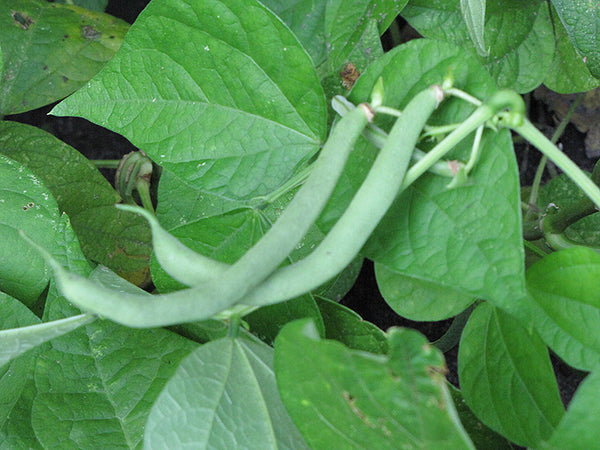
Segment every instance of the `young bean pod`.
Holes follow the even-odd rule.
[[[118,209],[140,214],[148,221],[151,227],[154,253],[161,266],[176,280],[189,286],[198,285],[222,275],[231,265],[207,257],[192,250],[186,246],[162,227],[156,217],[145,209],[138,206],[117,204]]]
[[[407,106],[403,115],[397,120],[390,133],[386,143],[377,157],[367,177],[355,195],[347,209],[319,246],[303,260],[279,269],[245,297],[242,302],[248,305],[261,305],[274,303],[293,298],[314,289],[330,279],[343,270],[359,252],[398,194],[415,146],[421,132],[429,117],[443,99],[443,92],[440,86],[433,86],[414,97]]]
[[[113,290],[93,281],[68,272],[46,251],[29,240],[37,248],[54,271],[59,290],[69,301],[86,311],[92,312],[131,327],[154,327],[207,319],[232,306],[249,291],[275,270],[295,247],[318,217],[330,196],[342,171],[348,156],[363,129],[372,118],[372,111],[368,105],[362,104],[337,124],[315,163],[315,167],[305,183],[269,231],[236,263],[223,269],[222,264],[203,257],[193,259],[188,252],[184,262],[168,257],[163,259],[171,274],[178,274],[183,269],[182,264],[195,264],[193,277],[188,270],[185,282],[197,287],[162,295],[132,294]],[[167,238],[167,248],[161,255],[169,254],[168,246],[172,244],[175,251],[183,250],[180,243]]]
[[[152,228],[154,249],[159,264],[173,278],[189,286],[198,286],[210,280],[217,281],[222,285],[220,295],[235,295],[234,291],[239,292],[240,297],[276,269],[296,246],[319,216],[337,183],[348,157],[363,129],[372,118],[372,111],[368,105],[363,104],[348,114],[336,125],[321,152],[308,179],[275,223],[267,232],[250,250],[231,266],[196,253],[186,247],[162,228],[156,219],[146,212],[123,205],[117,206],[122,209],[141,213],[150,223]]]

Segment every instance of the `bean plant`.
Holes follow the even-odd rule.
[[[131,27],[103,12],[107,1],[0,0],[0,112],[7,120],[0,121],[0,254],[0,447],[13,449],[64,448],[453,448],[596,449],[600,440],[600,353],[599,246],[600,168],[586,174],[556,146],[560,130],[550,139],[529,121],[525,97],[541,84],[558,93],[588,92],[600,85],[600,63],[596,33],[600,6],[582,2],[483,0],[398,1],[152,0]],[[58,102],[49,114],[81,117],[122,135],[140,150],[117,161],[91,161],[44,130],[10,120],[12,115]],[[373,262],[378,287],[387,304],[402,317],[417,321],[454,320],[447,333],[434,343],[413,329],[393,327],[383,332],[338,302],[351,288],[365,258]],[[544,155],[532,185],[521,187],[513,140],[525,140]],[[549,353],[586,376],[568,405],[562,403]],[[458,386],[448,382],[444,353],[458,345]],[[551,161],[561,174],[541,185],[546,161]],[[406,40],[398,30],[403,19],[422,36]],[[114,189],[99,172],[98,166],[118,169]]]

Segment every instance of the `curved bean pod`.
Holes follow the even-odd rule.
[[[192,250],[181,242],[162,227],[156,217],[144,208],[132,205],[116,204],[117,209],[140,214],[147,220],[151,227],[154,253],[161,266],[176,280],[189,286],[198,285],[221,275],[232,266],[205,256]]]
[[[154,327],[207,319],[232,306],[249,291],[273,272],[297,245],[320,214],[331,194],[343,169],[348,156],[366,124],[372,119],[373,113],[368,105],[362,104],[346,116],[335,126],[320,155],[310,176],[272,227],[240,260],[231,266],[223,267],[222,263],[200,256],[193,259],[188,250],[184,261],[169,257],[163,260],[171,273],[176,275],[183,269],[182,264],[196,263],[192,276],[187,268],[185,280],[193,285],[206,281],[199,286],[163,295],[151,295],[124,293],[107,288],[96,282],[68,272],[46,251],[28,239],[41,253],[54,272],[60,292],[76,306],[131,327]],[[172,244],[175,251],[182,250],[180,242],[167,239],[167,251],[160,254],[169,254],[168,246]]]
[[[259,283],[279,266],[302,239],[310,227],[316,220],[330,197],[341,174],[348,157],[363,129],[372,118],[374,114],[368,105],[362,104],[346,116],[336,125],[321,152],[308,179],[297,193],[278,219],[262,238],[232,266],[196,253],[185,246],[163,229],[155,218],[141,209],[121,205],[117,208],[142,214],[150,223],[152,228],[154,249],[158,262],[165,271],[176,280],[189,286],[198,286],[212,279],[228,287],[221,287],[220,295],[235,295],[234,291],[240,292],[240,297],[246,292]]]
[[[333,277],[344,269],[358,253],[393,202],[399,191],[418,138],[429,117],[437,107],[443,98],[443,92],[440,86],[433,86],[414,97],[394,125],[384,146],[377,157],[367,177],[344,213],[319,246],[309,255],[296,263],[280,268],[246,296],[242,302],[248,305],[263,305],[282,301],[299,296],[316,288]]]

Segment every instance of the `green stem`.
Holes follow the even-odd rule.
[[[96,168],[101,169],[101,168],[106,169],[117,169],[121,161],[122,160],[90,160],[90,161]]]
[[[240,329],[242,322],[242,318],[240,315],[236,314],[237,315],[232,315],[229,320],[229,322],[228,337],[233,338],[237,338],[239,334]]]
[[[548,255],[548,252],[545,252],[541,249],[532,243],[526,240],[522,243],[524,243],[524,247],[528,248],[527,249],[541,257],[544,257]]]
[[[460,142],[467,136],[496,115],[503,110],[508,108],[511,112],[503,119],[510,125],[516,125],[522,122],[524,113],[524,106],[522,98],[513,91],[501,90],[496,93],[482,104],[457,128],[425,155],[423,159],[413,166],[406,175],[401,189],[405,189],[428,170],[434,164],[443,157]]]
[[[380,128],[371,123],[363,130],[362,136],[378,148],[381,149],[387,140],[388,134]],[[459,167],[461,163],[451,163],[448,161],[441,160],[435,162],[427,171],[437,175],[451,178],[456,174],[452,166]],[[333,108],[342,117],[356,107],[350,102],[342,96],[336,96],[332,101]],[[412,156],[412,163],[418,162],[425,157],[426,153],[415,146]]]
[[[275,201],[283,195],[284,195],[291,190],[303,184],[312,172],[314,166],[311,164],[302,169],[296,174],[282,185],[274,191],[264,196],[258,197],[253,200],[260,205],[273,203]]]
[[[455,317],[447,331],[440,338],[433,342],[433,345],[437,347],[441,351],[445,353],[455,347],[459,342],[464,328],[471,314],[475,307],[474,303]]]
[[[521,135],[545,155],[569,177],[576,185],[580,187],[596,206],[600,207],[600,190],[588,176],[571,160],[562,152],[536,128],[529,121],[525,119],[521,125],[510,127],[516,132]]]
[[[563,133],[571,119],[576,109],[580,104],[584,98],[584,94],[580,94],[572,104],[553,134],[550,140],[554,145]],[[536,205],[541,181],[547,162],[547,156],[543,155],[539,163],[532,185],[529,200],[529,204]]]

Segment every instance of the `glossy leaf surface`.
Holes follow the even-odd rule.
[[[589,69],[575,48],[564,27],[560,21],[554,8],[551,8],[551,14],[552,20],[555,25],[554,29],[556,45],[556,49],[553,61],[549,72],[544,80],[544,84],[550,89],[556,92],[566,94],[576,92],[581,92],[588,91],[597,87],[600,85],[600,80],[592,76]]]
[[[59,209],[68,214],[83,250],[88,259],[110,267],[136,284],[141,284],[149,275],[149,262],[151,250],[150,231],[146,221],[139,216],[115,209],[114,204],[120,202],[120,197],[90,161],[74,149],[43,130],[27,125],[9,121],[0,123],[0,152],[22,163],[42,180],[57,201]]]
[[[224,338],[203,345],[185,358],[153,406],[146,428],[144,441],[145,449],[162,449],[170,447],[187,448],[223,448],[298,449],[307,448],[304,441],[287,414],[278,394],[273,369],[273,350],[265,344],[241,338]]]
[[[31,425],[31,396],[33,371],[37,349],[15,358],[7,364],[5,358],[2,358],[0,369],[0,447],[9,449],[32,448],[39,448],[36,443]],[[39,324],[39,320],[32,312],[21,303],[0,291],[0,309],[3,313],[0,317],[0,328],[7,329]],[[3,357],[7,353],[2,349]]]
[[[507,2],[500,0],[487,0],[486,5],[485,40],[490,56],[478,58],[496,81],[498,86],[513,89],[519,92],[528,92],[536,87],[544,80],[552,62],[555,45],[553,34],[553,28],[550,18],[547,4],[540,0],[525,2]],[[425,0],[414,0],[402,11],[403,15],[415,29],[425,37],[439,39],[462,46],[467,51],[471,50],[473,54],[477,54],[476,49],[470,41],[468,30],[461,15],[460,0],[444,0],[433,2]]]
[[[0,80],[0,114],[12,114],[34,109],[58,100],[75,91],[96,74],[115,53],[118,49],[128,28],[126,23],[107,14],[91,11],[72,5],[63,5],[37,0],[14,0],[0,3],[0,41],[4,62],[3,71]]]
[[[36,436],[45,448],[75,447],[84,448],[135,448],[141,445],[145,423],[153,403],[182,358],[195,348],[196,344],[165,329],[136,330],[123,327],[105,320],[99,320],[50,342],[50,347],[37,362],[35,377],[37,391],[31,415]],[[61,253],[57,256],[63,265],[72,271],[84,276],[90,274],[90,269],[78,246],[72,229],[66,227],[60,237]],[[45,312],[45,320],[54,320],[77,314],[77,310],[57,294],[55,286],[51,286]],[[140,292],[139,288],[126,282],[105,269],[97,269],[93,276],[99,281],[110,282],[115,289]]]
[[[283,23],[260,3],[250,0],[217,1],[156,0],[142,12],[120,50],[103,71],[86,86],[54,109],[52,114],[81,116],[121,134],[146,153],[171,175],[161,180],[161,188],[174,193],[178,185],[194,192],[194,204],[187,204],[187,210],[199,208],[208,216],[238,207],[246,199],[265,194],[280,186],[300,165],[316,152],[325,135],[325,106],[323,93],[310,58],[295,37]]]
[[[468,321],[461,338],[458,358],[460,383],[463,395],[468,405],[480,420],[491,428],[519,445],[533,447],[551,436],[564,412],[556,381],[545,345],[536,333],[530,333],[513,318],[490,304],[484,303],[475,309]]]
[[[600,5],[593,2],[576,2],[561,0],[551,0],[571,40],[574,44],[580,54],[584,56],[584,61],[592,74],[597,78],[600,78],[600,38],[597,34],[598,27],[600,26]]]
[[[350,350],[339,342],[321,340],[310,321],[296,321],[286,326],[277,338],[275,346],[275,364],[278,387],[287,410],[311,447],[315,449],[346,448],[400,448],[405,447],[428,448],[474,448],[459,422],[444,381],[445,364],[442,354],[428,344],[423,336],[413,330],[393,329],[389,332],[389,356],[378,356],[364,352]]]
[[[584,247],[576,247],[550,254],[530,267],[527,273],[527,285],[531,301],[533,322],[540,335],[551,349],[567,363],[581,370],[590,370],[600,367],[600,298],[598,294],[600,287],[600,255],[592,250]]]
[[[342,0],[330,0],[326,1],[304,0],[285,1],[279,0],[267,0],[263,2],[282,18],[303,44],[311,56],[316,68],[320,68],[321,74],[331,74],[340,70],[345,63],[352,62],[361,70],[366,66],[366,61],[377,55],[379,49],[375,46],[364,46],[360,53],[360,44],[372,22],[377,27],[377,35],[381,35],[406,4],[408,0],[394,1],[387,0],[381,1],[353,2],[346,2]]]
[[[19,229],[23,231],[53,253],[57,250],[56,237],[56,226],[61,219],[56,201],[46,186],[26,167],[4,155],[0,155],[0,190],[2,194],[0,205],[0,228],[2,232],[0,243],[0,289],[26,303],[34,302],[48,284],[49,276],[44,262],[34,249],[29,246],[18,234]]]

